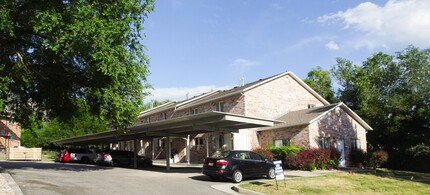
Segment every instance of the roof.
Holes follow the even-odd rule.
[[[213,91],[199,95],[189,99],[177,102],[175,101],[167,103],[167,106],[161,105],[152,109],[148,111],[141,112],[140,117],[146,116],[169,109],[181,110],[183,109],[190,108],[206,103],[218,100],[242,93],[242,94],[257,87],[279,78],[287,75],[292,78],[313,95],[325,105],[330,103],[321,96],[298,77],[290,71],[282,73],[262,79],[246,84],[242,86],[238,86],[227,90],[222,90],[224,91],[219,90]]]
[[[73,144],[77,145],[101,143],[107,143],[128,140],[138,139],[148,137],[163,137],[167,136],[178,137],[184,137],[189,134],[196,134],[201,133],[222,131],[225,132],[236,132],[240,129],[272,126],[278,123],[282,123],[281,121],[251,117],[229,113],[212,111],[213,112],[208,112],[194,115],[190,115],[151,123],[136,125],[128,128],[127,132],[121,135],[118,131],[112,130],[104,132],[69,138],[55,141],[57,144]]]
[[[372,130],[372,128],[362,119],[354,112],[342,102],[338,103],[324,106],[301,110],[293,111],[286,114],[277,119],[286,123],[279,124],[272,127],[262,128],[258,131],[270,130],[289,127],[308,125],[316,121],[333,110],[337,108],[342,108],[346,112],[367,130]]]

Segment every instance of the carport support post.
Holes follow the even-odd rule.
[[[188,133],[186,141],[186,154],[187,154],[186,156],[187,164],[190,165],[190,136]]]
[[[167,139],[166,142],[167,146],[166,157],[166,171],[170,171],[170,163],[171,151],[170,136],[167,136],[166,139]]]
[[[206,142],[206,157],[209,157],[209,135],[205,134],[207,135],[205,140]]]
[[[134,140],[134,154],[133,152],[134,156],[134,168],[137,168],[137,153],[139,152],[137,150],[138,146],[137,148],[138,140]]]

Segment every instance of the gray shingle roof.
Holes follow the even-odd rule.
[[[262,128],[258,131],[270,130],[289,127],[299,126],[304,125],[308,125],[310,124],[319,118],[323,116],[332,110],[338,107],[342,108],[346,112],[358,122],[367,130],[372,130],[372,128],[363,120],[355,113],[347,107],[344,103],[340,102],[341,103],[337,103],[324,106],[301,110],[293,111],[287,113],[276,120],[282,121],[286,123],[276,125],[272,127]]]

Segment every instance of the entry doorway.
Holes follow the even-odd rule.
[[[341,139],[336,141],[337,149],[340,154],[339,162],[338,166],[340,167],[344,167],[346,166],[345,155],[344,144],[344,140]]]

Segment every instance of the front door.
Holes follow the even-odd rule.
[[[338,166],[340,167],[344,167],[346,166],[345,159],[344,141],[345,140],[338,140],[336,141],[337,147],[337,149],[340,154],[340,157]]]

